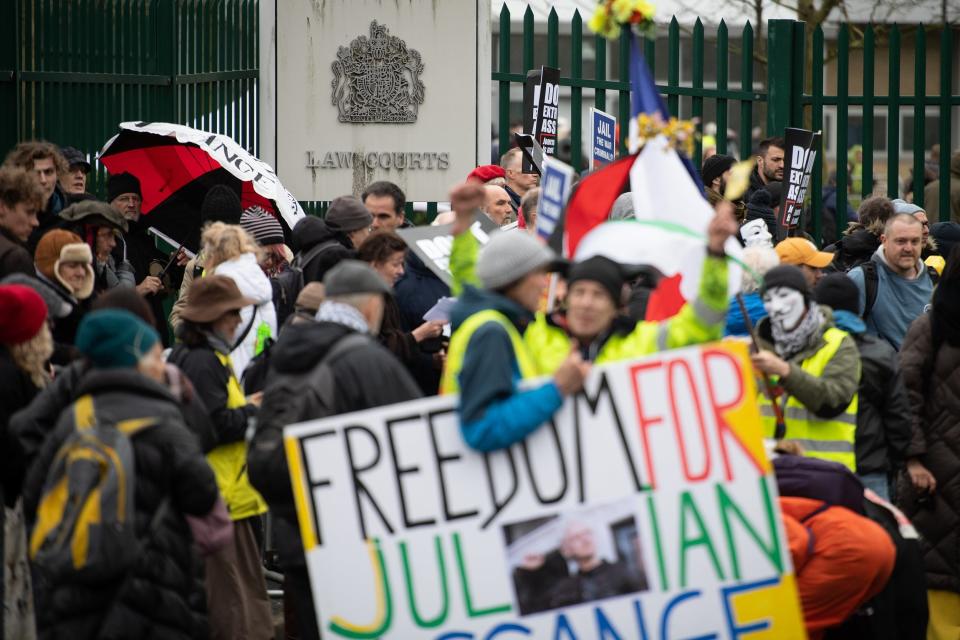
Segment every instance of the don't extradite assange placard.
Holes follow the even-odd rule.
[[[467,448],[456,419],[456,396],[431,398],[287,427],[284,436],[321,632],[328,638],[805,638],[790,557],[779,514],[775,481],[762,444],[755,389],[746,345],[718,343],[594,369],[583,393],[567,401],[552,421],[512,448],[483,455]]]

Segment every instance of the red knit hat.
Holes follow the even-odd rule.
[[[47,318],[47,307],[40,295],[31,288],[20,285],[2,285],[0,289],[0,343],[7,345],[14,345],[29,341],[38,334]]]
[[[467,176],[467,181],[474,179],[484,183],[496,178],[505,177],[505,170],[498,165],[489,164],[477,167]]]

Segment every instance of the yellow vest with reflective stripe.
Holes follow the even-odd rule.
[[[642,322],[630,333],[625,335],[617,334],[610,336],[603,345],[594,359],[594,364],[600,365],[648,355],[667,349],[667,323]],[[533,358],[538,375],[553,375],[569,354],[572,347],[572,340],[562,328],[551,324],[543,314],[538,314],[535,322],[528,327],[523,336],[529,352]]]
[[[818,417],[793,396],[789,396],[784,409],[786,428],[785,439],[798,442],[804,449],[805,455],[841,463],[856,472],[856,463],[854,447],[858,407],[858,394],[855,394],[844,412],[830,419]],[[827,365],[835,355],[847,333],[835,328],[828,328],[823,337],[826,343],[821,349],[801,363],[801,369],[812,376],[821,376]],[[776,422],[771,401],[761,392],[758,402],[761,411],[764,437],[774,438]]]
[[[529,352],[527,346],[514,325],[505,315],[492,309],[488,309],[476,313],[467,318],[452,335],[447,352],[446,362],[441,383],[441,394],[457,393],[459,389],[459,374],[462,368],[467,347],[472,336],[481,326],[490,322],[498,323],[507,333],[513,347],[514,357],[522,379],[533,378],[539,374],[534,359]]]
[[[219,490],[227,506],[232,520],[239,520],[265,513],[268,509],[266,502],[250,484],[247,472],[247,442],[241,441],[218,446],[207,454],[207,460],[214,472]],[[229,356],[215,352],[218,358],[229,374],[227,386],[227,410],[247,406],[246,397],[233,373],[233,368]]]

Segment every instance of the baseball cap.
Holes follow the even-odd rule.
[[[774,247],[783,264],[802,265],[817,268],[825,268],[833,261],[834,255],[830,253],[819,251],[813,243],[803,238],[786,238]]]
[[[65,159],[69,167],[80,166],[85,173],[89,173],[91,170],[91,165],[84,154],[74,147],[67,146],[60,149],[62,155]]]

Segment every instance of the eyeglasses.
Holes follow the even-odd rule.
[[[116,197],[115,201],[124,204],[138,204],[141,202],[141,198],[134,194],[128,194]]]

